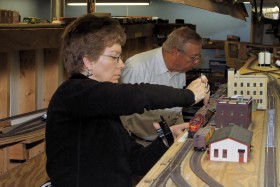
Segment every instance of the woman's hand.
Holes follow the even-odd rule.
[[[204,75],[200,75],[202,76],[198,78],[191,82],[187,87],[187,89],[191,90],[194,93],[195,97],[195,104],[196,104],[202,100],[204,100],[204,105],[207,105],[210,97],[210,86],[209,86],[207,77]]]
[[[180,136],[183,131],[188,128],[189,128],[189,123],[181,123],[183,124],[179,124],[171,126],[170,129],[173,135],[174,139],[175,139]]]
[[[185,129],[189,127],[189,123],[184,123],[180,124],[174,125],[170,127],[169,127],[172,133],[174,139],[176,139]],[[154,122],[153,125],[154,126],[156,130],[160,128],[160,124],[156,122]]]

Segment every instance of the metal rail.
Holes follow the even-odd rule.
[[[268,78],[269,78],[268,89],[268,99],[267,120],[267,138],[265,150],[266,151],[265,156],[265,162],[264,175],[265,173],[264,182],[264,186],[267,187],[277,187],[278,185],[277,170],[276,143],[276,128],[277,110],[275,102],[277,98],[276,99],[277,95],[279,100],[279,86],[275,78],[269,74],[267,74]]]
[[[267,138],[265,148],[265,154],[264,183],[264,187],[278,187],[277,169],[276,144],[276,140],[277,136],[276,129],[277,110],[275,102],[276,102],[276,97],[280,98],[280,89],[276,79],[273,75],[280,75],[279,70],[265,71],[253,69],[252,66],[255,62],[257,58],[257,53],[253,51],[251,51],[252,57],[251,61],[248,66],[248,69],[255,71],[253,72],[247,73],[250,74],[260,72],[266,74],[269,79],[269,82],[267,86],[268,103],[267,116]]]
[[[211,187],[223,187],[223,185],[218,182],[211,177],[211,176],[206,173],[202,167],[201,162],[202,155],[206,152],[195,151],[191,157],[189,163],[192,170],[198,177],[208,185]]]
[[[31,133],[35,132],[41,134],[41,131],[45,128],[46,122],[46,110],[39,110],[39,111],[28,113],[2,119],[0,121],[2,123],[10,124],[9,126],[5,126],[0,129],[0,142],[2,143],[6,142],[10,142],[10,143],[17,140],[21,140],[28,136],[29,137]],[[14,121],[21,122],[14,125],[12,125]]]

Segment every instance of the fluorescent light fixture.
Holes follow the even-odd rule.
[[[150,4],[150,0],[92,0],[93,3],[95,3],[95,6],[145,6]],[[65,0],[66,4],[69,6],[87,6],[87,1],[83,0]]]
[[[127,2],[129,3],[95,3],[96,6],[146,6],[150,4],[148,3],[136,3],[130,2],[132,3]],[[67,3],[68,6],[85,6],[88,4],[84,3]]]
[[[67,3],[68,6],[86,6],[88,4],[84,3]]]

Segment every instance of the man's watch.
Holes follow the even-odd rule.
[[[160,138],[164,141],[165,141],[168,147],[169,147],[174,143],[174,139],[171,131],[167,123],[163,117],[161,115],[160,118],[161,116],[161,121],[159,123],[161,128],[157,129],[157,133]]]

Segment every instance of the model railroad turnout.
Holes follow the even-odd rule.
[[[183,160],[188,153],[192,148],[192,141],[191,139],[187,139],[183,146],[182,146],[180,150],[172,160],[170,163],[157,179],[153,182],[151,186],[154,187],[162,186],[162,187],[166,186],[167,181],[170,179],[178,186],[183,186],[190,187],[190,186],[184,178],[182,177],[180,169],[180,166]]]

